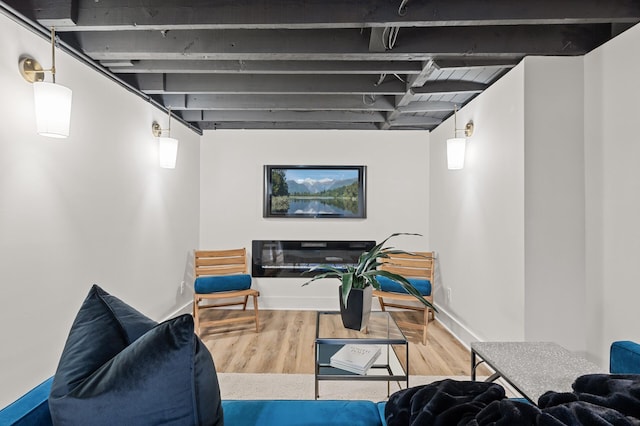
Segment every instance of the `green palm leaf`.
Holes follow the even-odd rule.
[[[378,269],[382,263],[378,260],[387,258],[393,254],[420,255],[390,247],[384,247],[387,241],[394,237],[402,235],[415,236],[421,236],[421,234],[413,233],[394,233],[380,243],[374,246],[371,250],[364,252],[359,256],[356,266],[347,265],[346,270],[341,270],[329,265],[318,265],[305,272],[326,271],[319,274],[302,284],[304,286],[314,281],[327,278],[336,278],[340,280],[342,284],[342,290],[341,297],[346,308],[348,296],[352,289],[363,289],[369,285],[380,291],[380,285],[376,277],[383,276],[396,282],[404,288],[407,293],[413,296],[423,304],[437,312],[436,308],[419,293],[407,279],[397,274]]]

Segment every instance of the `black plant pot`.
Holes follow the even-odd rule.
[[[339,293],[340,309],[342,321],[345,328],[361,331],[365,329],[367,325],[371,311],[372,299],[372,294],[373,288],[370,286],[363,289],[351,289],[347,299],[347,307],[344,306],[342,295],[342,285],[339,288]]]

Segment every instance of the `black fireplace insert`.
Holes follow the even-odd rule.
[[[318,240],[314,241],[304,240],[252,240],[252,277],[312,277],[315,273],[305,273],[315,266],[327,264],[342,270],[346,270],[347,265],[353,265],[357,263],[358,258],[363,252],[371,249],[376,245],[376,241],[356,241]],[[313,271],[319,273],[323,271]]]

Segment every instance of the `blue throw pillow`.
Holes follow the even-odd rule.
[[[81,424],[101,425],[130,424],[223,425],[223,417],[217,378],[211,354],[194,333],[192,316],[186,314],[158,324],[94,285],[85,300],[73,324],[56,372],[49,397],[49,405],[53,423],[62,425]]]
[[[380,285],[382,291],[400,293],[407,293],[405,289],[398,283],[386,277],[382,276],[375,277]],[[419,293],[423,296],[431,296],[431,283],[428,279],[408,278],[407,279]]]
[[[227,291],[233,291],[246,290],[251,287],[251,276],[247,274],[238,274],[236,275],[202,276],[197,278],[194,283],[195,292],[199,294],[206,294]]]
[[[70,390],[126,347],[141,335],[152,329],[157,323],[116,298],[110,295],[95,284],[84,301],[73,323],[60,359],[58,369],[55,375],[51,391],[53,395],[66,395]]]

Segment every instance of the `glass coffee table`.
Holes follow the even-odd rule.
[[[409,346],[406,338],[389,313],[380,311],[372,312],[366,329],[362,332],[344,328],[341,319],[340,312],[331,311],[317,312],[315,348],[315,399],[319,398],[319,381],[343,381],[347,380],[382,381],[387,381],[387,397],[390,393],[390,381],[404,382],[409,387]],[[347,344],[368,345],[377,345],[381,350],[381,354],[365,374],[356,374],[330,365],[330,357]]]

